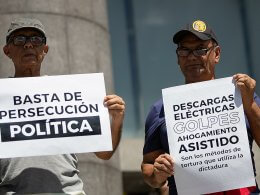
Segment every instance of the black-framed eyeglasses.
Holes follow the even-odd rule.
[[[8,43],[12,42],[15,46],[24,46],[27,41],[29,40],[33,46],[41,46],[41,45],[46,43],[46,38],[41,36],[25,36],[20,35],[12,37],[11,37],[8,42]]]
[[[214,45],[208,48],[196,49],[193,49],[195,50],[181,48],[177,48],[176,52],[178,56],[185,57],[189,56],[191,52],[192,54],[193,52],[193,55],[198,57],[206,55],[208,51],[215,47]]]

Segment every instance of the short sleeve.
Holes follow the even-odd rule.
[[[163,147],[161,143],[160,135],[161,131],[160,133],[161,123],[162,125],[163,121],[160,116],[161,112],[162,112],[163,106],[162,100],[159,100],[152,106],[148,115],[146,119],[145,128],[145,141],[143,150],[143,154],[145,154],[156,150],[163,149]]]

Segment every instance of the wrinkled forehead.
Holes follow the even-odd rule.
[[[17,30],[13,32],[10,36],[11,37],[20,35],[29,36],[43,36],[43,34],[39,31],[33,28],[23,28],[18,30]]]
[[[183,36],[178,45],[179,47],[194,46],[209,46],[211,42],[213,45],[213,41],[211,40],[202,40],[198,38],[198,37],[191,33],[187,33],[187,34]]]

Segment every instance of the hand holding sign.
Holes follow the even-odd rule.
[[[125,107],[125,103],[122,98],[116,95],[107,95],[104,99],[104,103],[107,107],[109,111],[110,117],[111,115],[113,122],[114,120],[120,123],[122,123],[122,122],[124,115]]]
[[[237,74],[233,76],[233,77],[236,83],[236,85],[240,90],[243,103],[244,108],[245,110],[253,103],[254,99],[254,93],[256,85],[256,81],[247,75],[245,74]]]
[[[165,153],[166,154],[162,154],[155,159],[154,166],[154,175],[156,179],[159,183],[164,183],[167,179],[167,178],[172,176],[174,173],[174,162],[170,155]]]

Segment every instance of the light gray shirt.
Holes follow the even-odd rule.
[[[0,159],[0,194],[20,194],[59,193],[73,194],[79,192],[83,193],[83,184],[81,180],[78,176],[79,172],[77,168],[77,164],[78,160],[75,154],[63,154],[65,155],[42,156],[30,157],[14,158],[4,159]]]

